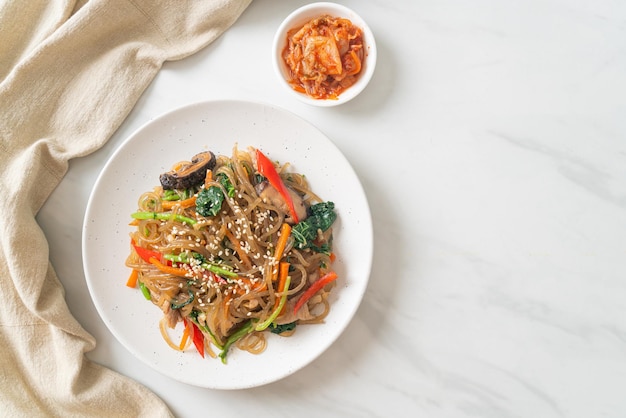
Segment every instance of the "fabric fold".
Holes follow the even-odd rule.
[[[42,1],[0,0],[0,35],[3,39],[0,54],[0,185],[2,192],[0,226],[0,290],[5,300],[0,310],[0,405],[7,406],[9,415],[50,416],[170,416],[167,406],[148,390],[135,382],[89,361],[83,354],[95,348],[95,341],[72,316],[64,299],[64,291],[48,259],[48,243],[34,216],[65,174],[70,159],[86,155],[101,147],[121,124],[166,60],[181,59],[198,51],[213,41],[235,22],[252,0],[136,0]],[[8,36],[11,29],[3,24],[14,19],[10,27],[21,25],[22,29]],[[136,402],[140,397],[150,402]]]
[[[0,81],[4,79],[10,70],[14,68],[26,55],[66,21],[76,8],[76,0],[31,0],[26,2],[22,1],[8,1],[0,2],[0,37],[1,41],[0,46]]]

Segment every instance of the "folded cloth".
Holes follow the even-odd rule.
[[[102,146],[123,121],[165,61],[180,59],[194,53],[213,41],[235,21],[252,0],[0,0],[0,157],[0,295],[0,404],[3,416],[171,416],[167,406],[148,389],[130,379],[90,361],[84,354],[94,348],[95,341],[72,316],[64,300],[64,291],[49,261],[46,237],[36,222],[35,215],[66,172],[69,159],[85,155]]]

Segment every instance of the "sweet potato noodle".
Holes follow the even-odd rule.
[[[183,351],[192,344],[202,356],[206,353],[225,362],[229,348],[236,347],[254,353],[261,353],[265,348],[267,331],[287,337],[295,332],[297,326],[322,322],[330,309],[329,296],[337,276],[332,270],[332,225],[336,218],[333,202],[325,202],[311,190],[305,176],[291,171],[288,164],[281,165],[270,160],[258,149],[239,150],[235,145],[231,156],[215,155],[208,151],[197,154],[191,161],[175,163],[172,170],[160,176],[161,184],[138,198],[138,210],[131,215],[134,229],[130,236],[130,253],[125,264],[133,270],[126,286],[140,289],[143,296],[162,310],[161,333],[172,349]],[[182,337],[173,343],[169,330],[181,322],[185,328]]]
[[[310,21],[300,28],[295,28],[289,31],[287,37],[287,44],[282,52],[282,57],[289,70],[289,82],[295,90],[302,92],[315,99],[337,99],[340,94],[356,82],[360,74],[365,55],[363,41],[362,30],[356,26],[348,19],[325,15]]]

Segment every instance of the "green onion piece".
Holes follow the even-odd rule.
[[[256,331],[262,331],[269,327],[279,315],[286,303],[288,290],[289,288],[291,279],[290,276],[287,276],[283,293],[277,307],[268,318],[264,321],[258,324],[255,328]]]
[[[224,276],[228,278],[237,278],[238,274],[237,273],[218,266],[213,264],[205,263],[201,263],[201,267],[214,273],[220,276]]]
[[[143,282],[139,282],[139,286],[142,293],[146,300],[151,300],[151,295],[149,290],[145,285]]]
[[[165,254],[163,257],[167,260],[177,263],[188,263],[189,261],[187,254],[183,252],[178,255],[174,254]]]
[[[222,363],[226,364],[226,358],[228,351],[233,344],[250,332],[254,330],[253,326],[254,324],[252,320],[249,320],[248,322],[228,338],[223,348],[222,352],[218,355],[221,359]]]
[[[186,223],[192,225],[196,224],[197,222],[196,220],[182,215],[176,214],[169,212],[162,213],[158,212],[137,212],[130,215],[135,219],[146,220],[146,219],[169,220],[174,220],[182,223]]]
[[[204,269],[212,272],[220,276],[228,278],[237,278],[238,274],[237,273],[227,269],[214,264],[211,264],[207,262],[203,262],[200,266]],[[184,252],[177,255],[175,254],[165,254],[164,258],[170,261],[177,263],[181,263],[188,264],[190,260],[189,259],[189,255]],[[192,257],[198,258],[198,256],[203,257],[197,253],[192,253]]]
[[[172,190],[166,190],[163,195],[162,200],[169,201],[175,201],[180,200],[180,197],[178,193]]]

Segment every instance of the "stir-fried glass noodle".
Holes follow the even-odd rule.
[[[235,145],[231,157],[205,152],[198,154],[189,162],[179,162],[168,172],[160,176],[161,185],[141,195],[131,223],[136,228],[131,234],[131,250],[125,264],[133,270],[126,285],[140,289],[144,296],[164,312],[160,324],[162,336],[173,349],[184,350],[193,344],[201,355],[219,356],[224,363],[231,346],[254,353],[263,352],[266,346],[266,332],[270,331],[285,336],[293,335],[298,325],[322,323],[330,309],[329,296],[337,276],[331,267],[334,256],[332,252],[332,225],[336,218],[333,202],[325,202],[311,190],[304,175],[290,172],[288,164],[281,165],[271,161],[258,149],[239,150]],[[171,339],[167,328],[175,328],[180,321],[185,326],[180,342]]]

